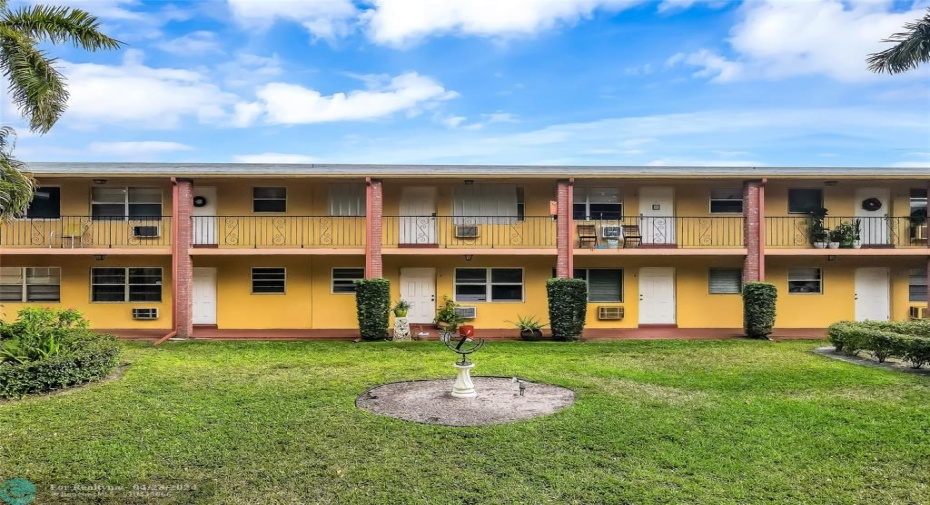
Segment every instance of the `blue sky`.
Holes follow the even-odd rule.
[[[69,80],[72,97],[69,111],[50,134],[38,138],[21,130],[17,154],[26,161],[278,162],[331,163],[490,163],[511,164],[901,166],[930,167],[930,68],[895,76],[868,74],[865,55],[885,47],[878,41],[923,14],[930,1],[853,0],[661,1],[619,0],[213,0],[207,1],[61,0],[99,15],[107,32],[128,44],[121,52],[88,54],[66,47],[52,48]],[[1,122],[22,126],[15,111],[4,98]]]

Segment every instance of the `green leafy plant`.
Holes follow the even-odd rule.
[[[891,357],[904,359],[915,369],[930,363],[930,321],[907,321],[885,322],[873,321],[857,322],[843,321],[830,325],[827,336],[837,351],[852,355],[856,355],[862,351],[867,351],[880,363]]]
[[[542,323],[540,319],[536,316],[522,316],[518,315],[517,321],[507,321],[520,330],[520,335],[523,340],[534,341],[542,339],[542,328],[543,328],[549,325],[546,323]]]
[[[828,212],[827,208],[822,208],[815,211],[810,212],[808,216],[808,223],[809,239],[811,243],[825,242],[829,240],[829,232],[825,226],[825,218]]]
[[[438,310],[433,322],[444,331],[453,333],[457,332],[460,326],[466,320],[455,310],[459,305],[447,296],[443,295],[443,305]]]
[[[401,299],[396,302],[392,308],[392,310],[397,317],[405,317],[411,307],[411,304],[405,300]]]
[[[0,364],[0,398],[16,398],[31,394],[41,393],[105,378],[112,372],[119,363],[120,355],[120,348],[115,336],[100,334],[88,334],[77,338],[58,353],[45,358],[20,364]]]
[[[774,284],[759,282],[750,282],[745,284],[743,291],[744,319],[744,329],[748,337],[753,338],[766,339],[772,333],[775,321],[776,313],[777,289]]]
[[[366,279],[356,281],[356,304],[360,335],[362,339],[368,341],[381,340],[387,338],[389,321],[390,305],[390,282],[385,279]]]
[[[11,323],[0,323],[0,362],[26,363],[51,357],[62,351],[75,339],[88,333],[88,323],[79,311],[71,309],[57,309],[33,307],[27,307],[19,311],[16,320]]]
[[[857,235],[856,226],[852,223],[843,223],[837,224],[830,233],[830,237],[831,241],[840,243],[842,247],[851,247],[856,239],[857,241]]]
[[[547,280],[547,289],[549,316],[553,339],[562,340],[577,340],[581,338],[586,321],[587,311],[587,283],[580,279],[560,279]]]

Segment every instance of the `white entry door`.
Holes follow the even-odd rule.
[[[639,289],[640,293],[639,312],[639,324],[676,324],[675,275],[675,268],[650,268],[639,268]]]
[[[639,192],[640,218],[640,232],[643,244],[652,244],[661,245],[676,244],[676,226],[674,217],[674,188],[668,187],[642,187]]]
[[[193,272],[192,299],[192,318],[193,324],[200,325],[213,325],[217,324],[217,289],[216,285],[217,275],[217,268],[194,267]]]
[[[412,305],[408,313],[408,321],[413,324],[425,324],[432,323],[436,314],[436,305],[435,268],[402,268],[400,279],[400,297]]]
[[[855,317],[857,321],[871,320],[876,321],[890,321],[890,282],[889,269],[884,267],[870,267],[868,268],[857,268],[855,272]]]
[[[436,220],[436,189],[432,187],[403,187],[400,205],[400,244],[408,244],[429,245],[437,243]]]
[[[887,218],[890,201],[890,191],[886,188],[857,188],[855,202],[855,218],[860,221],[860,239],[862,245],[875,244],[890,244],[890,237]],[[875,198],[882,204],[877,210],[868,210],[862,207],[864,201]]]
[[[217,192],[215,187],[194,187],[194,206],[192,211],[193,221],[193,233],[192,240],[193,244],[209,245],[213,245],[217,244],[216,237],[216,200]]]

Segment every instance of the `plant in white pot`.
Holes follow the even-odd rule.
[[[838,249],[845,236],[845,230],[842,225],[838,225],[834,230],[830,231],[829,238],[831,239],[827,246],[831,249]]]

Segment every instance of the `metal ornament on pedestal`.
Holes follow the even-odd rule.
[[[394,331],[392,341],[411,341],[410,326],[407,317],[395,317],[394,322]]]
[[[440,334],[440,340],[451,350],[461,356],[461,361],[456,362],[453,366],[457,369],[457,375],[452,389],[451,396],[455,398],[475,398],[477,394],[470,376],[470,371],[475,365],[469,361],[466,356],[482,348],[485,342],[484,339],[472,339],[469,334],[473,332],[473,329],[462,333],[457,340],[453,338],[452,332],[444,332]]]

